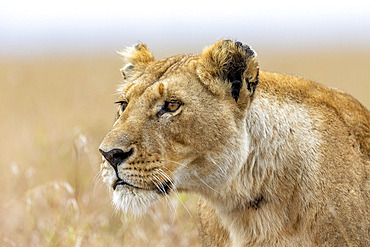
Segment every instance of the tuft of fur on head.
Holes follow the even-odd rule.
[[[125,79],[126,79],[132,75],[134,71],[140,70],[146,66],[150,63],[154,61],[154,57],[153,56],[149,50],[146,45],[139,42],[139,43],[133,46],[129,47],[128,47],[122,51],[118,52],[121,56],[123,60],[123,67],[121,70],[121,72]]]

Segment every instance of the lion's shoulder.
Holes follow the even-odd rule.
[[[369,158],[370,156],[370,113],[367,108],[352,96],[340,90],[334,88],[330,88],[309,79],[299,77],[261,71],[260,76],[260,82],[259,89],[262,94],[268,95],[275,100],[296,103],[303,105],[310,110],[312,116],[320,119],[322,123],[332,123],[335,119],[344,125],[339,131],[346,131],[346,135],[354,135],[359,144],[359,147],[362,153]]]

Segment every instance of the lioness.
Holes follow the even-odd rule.
[[[124,77],[117,102],[119,108],[113,128],[106,136],[100,146],[100,151],[105,159],[102,165],[103,180],[113,189],[113,203],[125,213],[141,214],[154,202],[165,197],[173,191],[198,193],[201,197],[199,204],[199,232],[202,244],[208,246],[369,246],[369,204],[370,116],[369,111],[350,95],[306,79],[259,71],[256,54],[249,46],[229,40],[220,40],[208,48],[200,55],[180,55],[156,61],[145,45],[140,43],[122,52],[124,66],[121,70]]]

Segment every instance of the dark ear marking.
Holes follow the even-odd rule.
[[[210,46],[205,49],[202,55],[202,63],[197,70],[199,76],[204,79],[204,81],[211,91],[216,93],[217,89],[213,87],[212,78],[217,78],[223,82],[230,84],[230,91],[226,92],[237,102],[240,97],[244,82],[248,90],[244,90],[249,97],[253,95],[258,83],[258,72],[259,68],[255,52],[247,45],[245,45],[238,41],[226,40],[221,40]]]
[[[236,41],[235,44],[237,47],[241,47],[245,52],[246,56],[241,53],[236,53],[233,58],[229,63],[224,69],[225,71],[226,79],[231,82],[232,96],[235,99],[236,103],[239,97],[240,91],[243,85],[242,80],[245,71],[249,69],[248,66],[250,66],[249,60],[256,57],[255,52],[247,45],[245,45],[239,41]],[[259,81],[258,82],[259,69],[257,72],[256,78],[247,77],[245,79],[247,86],[248,91],[253,95]],[[229,40],[228,42],[234,42]]]
[[[253,81],[252,77],[246,78],[246,82],[248,91],[251,93],[251,97],[253,96],[257,86],[259,82],[259,69],[257,69],[256,79],[255,77]],[[236,41],[235,44],[238,46],[242,46],[245,51],[247,55],[248,58],[251,58],[256,57],[256,53],[247,45],[245,45],[241,42],[240,41]],[[247,67],[246,69],[248,69]]]
[[[251,81],[251,78],[247,78],[246,83],[247,83],[247,87],[248,91],[252,92],[251,93],[251,98],[254,95],[256,88],[259,82],[259,69],[257,72],[256,79],[255,81]]]
[[[243,83],[239,80],[235,80],[231,82],[231,90],[232,96],[235,100],[237,102],[239,97],[240,91],[242,87]]]
[[[246,45],[239,41],[236,41],[235,43],[236,45],[241,47],[244,48],[245,52],[246,51],[248,57],[250,57],[255,56],[255,52],[249,47],[251,46]]]
[[[243,85],[242,80],[244,71],[246,70],[247,65],[246,60],[242,53],[236,52],[232,55],[232,59],[228,62],[230,63],[225,64],[224,70],[224,74],[227,80],[231,83],[232,95],[232,96],[235,100],[237,102],[239,97],[240,91]],[[235,44],[236,46],[240,46],[244,47],[241,42],[236,41]],[[226,41],[231,43],[234,41],[228,40]]]

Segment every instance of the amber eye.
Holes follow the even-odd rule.
[[[120,104],[121,108],[122,113],[126,108],[128,106],[128,102],[126,101],[118,101],[114,103],[119,104]]]
[[[174,112],[178,110],[182,104],[179,100],[172,100],[168,102],[166,102],[165,107],[167,112]]]
[[[168,112],[170,112],[172,113],[177,111],[183,104],[180,100],[178,100],[172,99],[174,100],[166,101],[163,107],[157,114],[158,118],[159,117]]]

